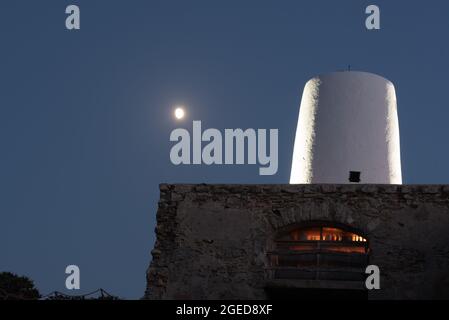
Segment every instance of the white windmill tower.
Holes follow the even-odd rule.
[[[399,130],[395,89],[393,84],[385,78],[371,73],[350,71],[346,72],[336,72],[315,77],[308,81],[303,92],[294,147],[290,183],[295,184],[326,183],[335,183],[402,184]]]

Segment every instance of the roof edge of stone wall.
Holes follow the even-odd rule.
[[[370,193],[409,193],[434,194],[449,193],[449,184],[424,184],[402,185],[380,184],[206,184],[162,183],[158,186],[161,192],[192,193],[214,192],[239,193],[277,193],[281,192],[290,193],[351,193],[355,192]]]

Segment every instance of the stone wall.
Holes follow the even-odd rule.
[[[326,221],[344,224],[361,231],[368,239],[370,247],[370,264],[379,265],[381,272],[381,289],[369,291],[369,299],[420,299],[449,298],[449,186],[431,185],[210,185],[172,185],[162,184],[156,227],[157,240],[152,254],[153,258],[147,273],[148,283],[145,298],[154,299],[266,299],[265,288],[269,280],[265,269],[268,265],[267,251],[272,250],[277,232],[288,226],[309,221]]]

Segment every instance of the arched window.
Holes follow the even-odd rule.
[[[289,229],[282,233],[276,240],[276,249],[270,253],[271,268],[273,272],[272,277],[276,279],[330,280],[339,280],[356,281],[365,279],[365,269],[368,263],[369,251],[369,244],[366,237],[355,231],[345,226],[322,223],[307,224],[309,225]]]

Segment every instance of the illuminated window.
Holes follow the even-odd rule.
[[[309,242],[322,242],[320,248],[336,252],[353,252],[366,253],[367,248],[363,243],[368,242],[365,238],[355,233],[342,230],[342,229],[331,227],[314,227],[310,228],[305,228],[292,231],[277,242],[291,250],[305,250],[305,248],[315,248],[315,245],[310,246]],[[338,242],[338,245],[334,244]]]
[[[294,229],[286,232],[276,240],[276,250],[270,253],[272,268],[274,272],[274,278],[285,279],[316,279],[339,280],[362,280],[365,276],[364,271],[368,261],[369,248],[367,239],[358,233],[344,228],[330,225],[316,225]]]

